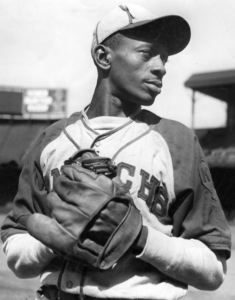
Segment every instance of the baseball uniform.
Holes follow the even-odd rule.
[[[60,168],[68,158],[74,155],[79,149],[94,148],[100,156],[108,156],[117,167],[117,174],[127,186],[136,206],[141,212],[143,219],[143,223],[148,229],[148,240],[142,253],[137,256],[133,255],[129,250],[112,269],[105,271],[96,271],[89,269],[78,263],[70,262],[65,262],[55,256],[41,274],[41,284],[46,285],[55,285],[65,292],[73,294],[84,294],[92,297],[129,299],[133,298],[144,299],[177,299],[185,295],[188,286],[165,275],[165,267],[168,273],[175,268],[176,264],[181,264],[180,268],[184,271],[184,264],[192,263],[197,265],[197,261],[190,262],[190,255],[193,251],[200,261],[200,243],[207,245],[212,251],[224,251],[229,258],[231,245],[230,232],[214,187],[208,167],[196,136],[185,126],[177,122],[161,118],[146,110],[137,109],[129,118],[109,117],[104,116],[88,120],[85,111],[73,114],[70,118],[57,122],[44,131],[31,149],[19,181],[19,189],[14,202],[13,209],[5,221],[2,228],[2,237],[5,249],[11,246],[11,241],[18,236],[25,242],[31,238],[26,232],[25,223],[28,215],[37,212],[50,216],[49,210],[46,203],[46,196],[52,189],[54,179],[60,175]],[[175,247],[171,249],[160,247],[159,243],[164,242],[165,236],[175,243]],[[167,251],[171,258],[172,264],[165,265],[165,257]],[[187,253],[187,244],[191,250]]]

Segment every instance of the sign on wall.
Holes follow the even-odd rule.
[[[44,89],[26,89],[23,98],[23,104],[25,113],[33,114],[52,113],[58,114],[64,113],[65,115],[66,109],[66,97],[65,90],[61,89],[54,90]]]
[[[52,89],[32,88],[28,89],[20,88],[0,87],[0,114],[16,115],[20,115],[24,118],[46,119],[48,118],[53,119],[62,118],[66,116],[66,89]]]
[[[21,89],[16,89],[6,88],[2,87],[1,89],[0,87],[0,114],[7,114],[22,115],[23,92],[23,90]]]

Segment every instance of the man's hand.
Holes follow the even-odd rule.
[[[142,231],[142,217],[140,213],[134,205],[132,199],[120,181],[113,180],[102,174],[96,174],[92,171],[84,168],[80,165],[74,164],[62,167],[62,175],[57,178],[54,187],[54,191],[49,194],[47,198],[52,218],[39,214],[35,214],[29,217],[27,224],[29,233],[56,252],[71,260],[83,262],[89,266],[102,269],[107,269],[117,262],[120,257],[133,246],[139,251],[138,241],[141,241],[146,240],[146,228]]]

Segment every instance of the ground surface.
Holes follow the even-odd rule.
[[[0,249],[0,300],[31,300],[35,298],[35,292],[39,285],[39,278],[25,280],[17,278],[8,268],[6,262],[5,256],[3,253],[2,249]],[[227,276],[223,284],[217,291],[213,292],[205,292],[190,288],[188,293],[184,300],[207,300],[211,299],[216,300],[235,300],[235,223],[232,223],[231,226],[232,235],[232,239],[234,243],[232,251],[232,255],[228,263],[228,269]],[[5,216],[0,213],[0,226]],[[1,247],[1,241],[0,244]]]

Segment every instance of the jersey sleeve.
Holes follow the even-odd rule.
[[[26,233],[26,222],[29,215],[36,212],[44,214],[49,216],[49,210],[47,206],[46,197],[49,191],[41,170],[40,161],[40,156],[42,151],[46,145],[58,135],[63,127],[63,122],[60,121],[47,128],[41,135],[33,144],[30,150],[19,178],[18,189],[17,193],[14,199],[13,204],[12,210],[7,216],[2,226],[1,231],[1,237],[3,242],[5,242],[7,238],[15,234],[20,233]]]
[[[179,141],[175,144],[180,148],[172,154],[174,169],[174,178],[175,184],[176,200],[173,204],[170,211],[173,219],[173,235],[187,239],[197,239],[204,243],[212,250],[220,250],[225,251],[227,259],[230,257],[231,247],[231,235],[230,230],[214,186],[210,171],[204,155],[197,138],[191,132],[184,135],[185,142]]]

